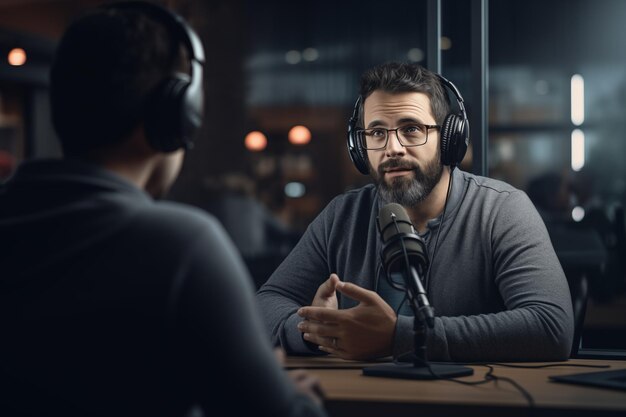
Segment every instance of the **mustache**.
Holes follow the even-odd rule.
[[[394,169],[419,170],[419,166],[415,163],[406,160],[400,159],[390,159],[380,164],[378,168],[378,172],[382,175],[389,169]]]

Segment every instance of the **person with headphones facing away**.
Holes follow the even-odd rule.
[[[348,152],[357,169],[372,176],[375,183],[337,196],[311,224],[295,248],[257,293],[272,339],[289,353],[306,354],[332,353],[342,358],[360,360],[391,356],[400,360],[414,352],[413,316],[402,293],[386,280],[379,255],[382,244],[377,225],[378,212],[385,204],[398,203],[405,209],[418,234],[425,240],[430,266],[424,277],[424,287],[435,312],[434,328],[429,330],[426,346],[429,359],[443,361],[472,361],[563,360],[569,357],[574,329],[572,308],[568,285],[541,218],[525,193],[505,183],[454,169],[462,160],[469,142],[469,128],[463,100],[458,90],[449,80],[418,65],[392,62],[368,70],[362,75],[360,93],[348,129]],[[446,88],[456,97],[458,112],[452,111]]]
[[[183,416],[187,415],[324,416],[315,379],[299,371],[290,379],[281,368],[257,313],[252,282],[238,253],[217,220],[200,210],[179,204],[154,200],[165,193],[178,174],[185,150],[191,147],[203,118],[203,68],[205,63],[203,46],[195,32],[180,16],[149,2],[124,2],[104,5],[75,21],[66,31],[58,47],[51,73],[52,120],[62,144],[64,158],[26,161],[0,190],[0,266],[0,326],[4,335],[0,348],[0,414],[4,416]]]

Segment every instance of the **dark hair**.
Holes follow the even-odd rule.
[[[181,64],[176,37],[169,33],[166,26],[137,10],[98,9],[74,22],[66,31],[58,47],[50,75],[52,121],[66,155],[82,155],[90,151],[120,142],[126,138],[141,120],[145,106],[152,90]]]
[[[367,97],[377,90],[381,90],[385,92],[392,93],[417,92],[426,94],[429,98],[432,112],[437,124],[441,125],[450,111],[450,102],[444,87],[440,81],[439,77],[434,73],[417,64],[390,62],[375,67],[366,71],[361,78],[360,93],[364,102]],[[360,107],[362,112],[363,106]]]

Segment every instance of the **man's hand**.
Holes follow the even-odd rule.
[[[297,326],[304,334],[304,339],[318,345],[319,349],[345,359],[364,360],[391,355],[393,339],[397,317],[394,311],[377,293],[363,288],[351,283],[343,283],[337,278],[337,282],[329,284],[329,288],[334,287],[333,294],[336,290],[347,296],[360,302],[356,307],[344,310],[338,310],[319,306],[303,307],[298,310],[298,314],[306,319]],[[323,287],[337,276],[333,274],[318,290],[317,299]],[[336,293],[334,297],[336,303]]]
[[[322,307],[334,309],[338,309],[338,302],[336,292],[337,285],[340,281],[338,276],[333,273],[325,282],[321,284],[316,293],[312,302],[311,306],[318,307]]]

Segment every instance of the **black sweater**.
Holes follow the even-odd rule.
[[[202,211],[173,203],[157,202],[124,179],[101,168],[77,162],[49,160],[24,163],[13,178],[0,189],[0,327],[3,336],[0,345],[1,414],[60,416],[183,416],[194,404],[202,407],[207,415],[319,415],[323,412],[295,391],[275,360],[268,338],[262,332],[249,277],[234,247],[217,221]]]

